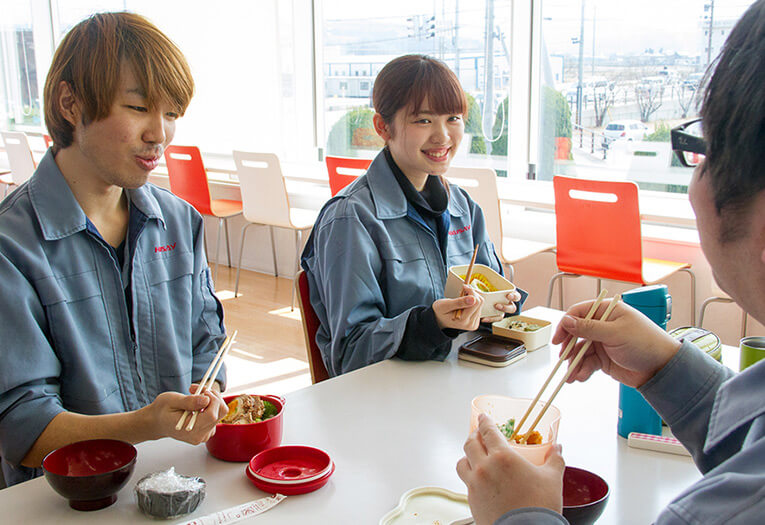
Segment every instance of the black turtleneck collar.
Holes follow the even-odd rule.
[[[406,176],[398,166],[392,156],[388,147],[384,147],[384,154],[387,161],[408,202],[410,202],[423,217],[432,218],[436,218],[442,215],[447,209],[449,200],[447,192],[441,182],[440,177],[429,175],[422,191],[418,192]]]

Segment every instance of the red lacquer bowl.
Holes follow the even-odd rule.
[[[583,469],[566,466],[563,479],[563,515],[571,525],[588,525],[594,523],[601,515],[606,505],[609,495],[609,486],[600,476]]]
[[[244,462],[248,461],[261,451],[281,445],[283,430],[283,416],[285,399],[279,396],[269,395],[258,395],[261,399],[266,400],[274,404],[278,410],[277,415],[261,422],[245,424],[231,424],[219,423],[216,427],[216,433],[205,443],[209,453],[218,459],[235,462]],[[227,404],[238,396],[225,396],[224,400]]]
[[[42,465],[46,479],[54,490],[69,500],[69,504],[73,509],[85,511],[101,509],[113,504],[117,499],[117,493],[129,479],[135,466],[137,451],[133,445],[119,440],[99,439],[76,442],[62,447],[48,454],[43,461]]]

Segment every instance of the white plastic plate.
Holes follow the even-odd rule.
[[[444,488],[428,486],[411,489],[403,494],[397,506],[380,519],[379,525],[432,525],[436,523],[446,525],[471,515],[466,495],[453,492]]]

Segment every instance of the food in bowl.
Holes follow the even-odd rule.
[[[262,399],[256,395],[242,394],[231,400],[228,404],[228,413],[221,421],[221,423],[230,424],[244,424],[257,423],[273,417],[278,414],[278,409],[274,404],[267,400]]]
[[[515,285],[490,267],[475,262],[469,283],[477,295],[483,297],[483,303],[480,314],[481,317],[492,317],[501,314],[494,306],[498,303],[508,304],[507,294],[515,290]],[[468,265],[450,266],[443,297],[450,298],[461,297],[464,284],[464,278],[468,269]]]
[[[478,291],[485,292],[493,292],[497,290],[491,283],[487,277],[482,274],[478,273],[474,273],[471,277],[470,283],[468,283],[472,288]],[[460,275],[459,277],[464,281],[466,276],[467,275]]]
[[[241,462],[248,461],[256,454],[266,449],[280,445],[283,431],[283,420],[286,400],[280,396],[270,395],[259,395],[260,399],[273,405],[276,414],[257,422],[237,424],[219,423],[216,427],[216,432],[205,444],[211,455],[221,460]],[[224,396],[224,401],[229,405],[237,396]]]
[[[510,419],[518,420],[527,410],[532,400],[523,398],[514,398],[496,395],[482,395],[474,398],[471,403],[470,432],[475,431],[478,427],[478,416],[484,412],[496,422],[506,422]],[[523,444],[517,443],[513,440],[509,440],[508,444],[527,460],[536,465],[542,465],[547,454],[557,440],[557,436],[561,415],[559,411],[553,404],[548,409],[537,424],[536,428],[542,429],[542,442],[538,444]],[[539,400],[530,416],[534,418],[547,402]]]
[[[550,341],[552,333],[552,323],[546,320],[538,319],[523,315],[507,317],[492,324],[492,333],[498,336],[520,341],[524,343],[528,351],[533,351],[547,345]]]
[[[531,332],[536,331],[542,328],[542,325],[540,324],[528,322],[521,320],[517,319],[509,322],[508,327],[509,329],[516,330],[524,332]]]
[[[509,418],[505,424],[497,424],[500,431],[508,440],[512,439],[517,444],[531,445],[542,444],[543,440],[541,433],[536,430],[527,435],[525,434],[518,434],[514,436],[515,418]]]

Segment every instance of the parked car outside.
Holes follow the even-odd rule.
[[[620,140],[625,140],[629,141],[638,140],[642,140],[648,129],[645,124],[637,120],[620,120],[609,123],[604,130],[603,148],[607,148],[613,141]]]

